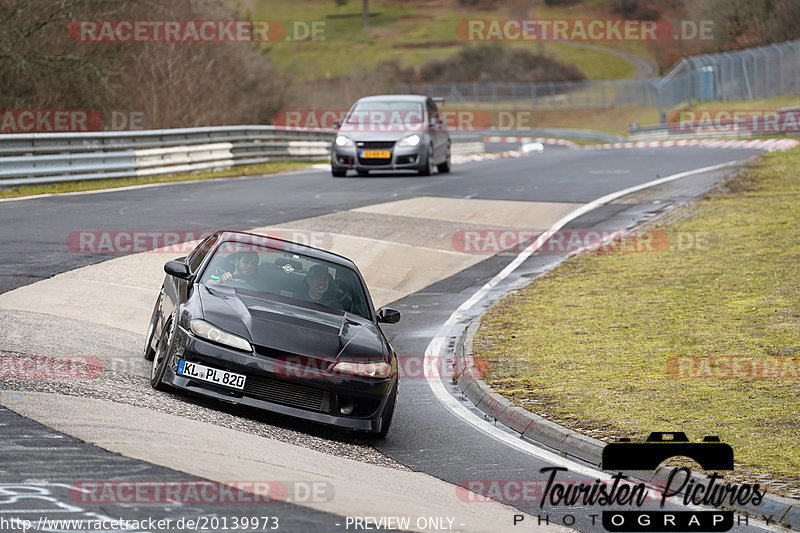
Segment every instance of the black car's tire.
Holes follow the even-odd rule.
[[[437,165],[437,169],[439,173],[449,173],[451,170],[451,156],[449,148],[448,149],[446,158],[444,162]]]
[[[357,170],[357,174],[360,176],[368,176],[370,173],[370,171],[368,170]]]
[[[381,414],[381,426],[378,432],[368,434],[371,439],[384,439],[388,433],[394,414],[398,392],[399,382],[399,378],[396,378],[393,386],[393,390],[388,399]]]
[[[422,176],[430,176],[433,174],[434,164],[433,157],[434,155],[432,146],[429,146],[425,157],[423,165],[419,168],[419,174]]]
[[[147,332],[143,352],[143,356],[145,360],[152,361],[156,351],[152,347],[152,342],[159,314],[161,301],[163,296],[163,285],[162,287],[162,292],[160,292],[153,310]]]
[[[347,173],[347,169],[332,167],[332,176],[335,177],[345,177]]]
[[[150,384],[155,390],[164,391],[170,388],[162,382],[167,366],[170,351],[176,335],[177,327],[177,318],[174,313],[168,320],[158,342],[153,359],[153,364],[151,369]]]

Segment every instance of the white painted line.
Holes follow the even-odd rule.
[[[626,195],[645,189],[694,175],[727,168],[742,163],[739,161],[730,161],[725,163],[672,175],[634,186],[603,196],[578,208],[561,218],[517,256],[514,260],[458,307],[441,327],[425,350],[425,365],[433,365],[433,357],[442,357],[449,342],[450,332],[454,325],[464,320],[468,310],[478,303],[497,285],[507,277],[546,242],[548,238],[568,223],[582,215]],[[603,479],[610,479],[609,475],[593,467],[588,467],[561,456],[557,455],[509,434],[476,415],[464,406],[446,390],[442,380],[433,376],[428,376],[426,380],[437,399],[454,414],[483,433],[507,445],[556,465],[564,467],[587,476]]]

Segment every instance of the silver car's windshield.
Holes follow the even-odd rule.
[[[357,102],[350,111],[345,122],[352,123],[381,123],[385,121],[391,120],[399,115],[402,116],[403,121],[409,123],[420,123],[424,122],[424,108],[422,103],[413,101],[370,100]]]

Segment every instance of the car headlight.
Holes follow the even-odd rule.
[[[374,378],[386,378],[392,375],[393,370],[391,365],[384,362],[364,363],[347,362],[343,361],[334,365],[330,372],[337,373],[350,374],[356,376]]]
[[[420,143],[421,139],[420,135],[417,134],[413,134],[400,139],[397,143],[398,146],[407,146],[411,147],[416,146]]]
[[[196,319],[190,322],[190,328],[193,334],[205,339],[241,350],[245,351],[252,352],[252,345],[245,339],[222,330],[204,320]]]
[[[347,137],[343,135],[337,135],[335,142],[336,145],[342,147],[351,146],[355,145],[353,141]]]

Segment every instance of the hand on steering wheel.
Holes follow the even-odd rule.
[[[249,280],[244,278],[238,277],[232,277],[227,280],[235,283],[239,283],[244,284],[252,288],[255,288],[255,285]]]
[[[352,295],[349,291],[338,288],[335,298],[337,302],[342,308],[342,310],[351,310],[353,300]]]
[[[219,276],[218,281],[220,283],[227,283],[231,282],[244,284],[250,287],[255,288],[254,284],[246,278],[239,277],[230,272],[224,272]],[[215,268],[215,273],[218,274],[223,271],[218,268]]]

